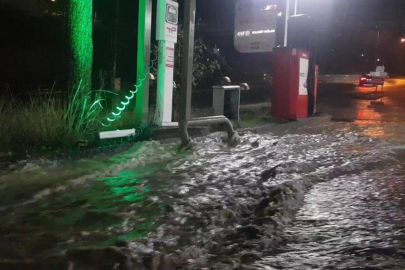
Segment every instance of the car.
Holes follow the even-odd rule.
[[[365,84],[371,85],[372,81],[372,76],[371,76],[367,74],[364,74],[360,76],[359,79],[359,86],[360,86],[367,85]]]

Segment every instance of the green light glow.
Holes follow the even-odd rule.
[[[71,0],[69,7],[69,17],[70,37],[72,58],[71,65],[71,85],[72,89],[81,88],[82,95],[88,94],[91,90],[92,69],[93,61],[93,51],[92,28],[93,2],[92,0]]]
[[[152,66],[147,66],[147,72],[144,73],[141,79],[138,79],[139,83],[134,85],[135,89],[136,90],[130,90],[131,95],[129,96],[125,96],[125,100],[120,102],[122,106],[118,106],[116,107],[116,111],[112,112],[113,117],[107,117],[108,124],[102,123],[101,124],[105,127],[110,127],[112,122],[113,122],[120,118],[120,116],[122,113],[130,103],[130,102],[135,96],[140,88],[142,87],[143,83],[146,79],[151,70],[155,65],[157,61],[157,57],[150,62],[152,62]]]
[[[139,12],[138,20],[137,63],[137,81],[141,78],[145,69],[148,69],[150,49],[151,36],[152,16],[152,0],[138,0],[139,6],[138,12]],[[149,88],[148,83],[138,85],[139,91],[136,98],[135,113],[135,126],[140,126],[147,123],[148,119],[149,107]]]

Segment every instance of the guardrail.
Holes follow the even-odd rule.
[[[209,117],[205,117],[186,120],[181,121],[179,124],[180,135],[181,141],[181,147],[186,148],[190,146],[192,142],[187,130],[189,126],[209,125],[218,124],[224,124],[228,135],[228,146],[236,146],[240,141],[239,137],[237,133],[234,129],[232,124],[228,118],[224,116],[211,116]]]

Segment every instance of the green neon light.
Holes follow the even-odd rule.
[[[152,13],[152,0],[138,0],[139,4],[139,8],[138,25],[137,58],[137,79],[142,78],[143,72],[144,70],[148,70],[149,61],[150,47],[151,37]],[[135,126],[139,126],[147,122],[148,118],[149,107],[148,106],[149,90],[146,83],[145,85],[139,84],[139,91],[136,96],[135,115]],[[139,81],[140,83],[143,81]]]
[[[72,87],[76,88],[80,86],[82,87],[81,94],[85,95],[91,91],[91,83],[93,59],[93,47],[92,32],[93,24],[92,20],[93,12],[93,0],[71,0],[69,6],[70,39],[72,52],[72,60],[71,73]]]
[[[122,106],[117,106],[115,111],[111,113],[113,116],[112,118],[108,117],[107,118],[108,124],[102,123],[101,123],[104,127],[108,127],[111,126],[112,122],[113,122],[120,118],[120,117],[122,113],[130,103],[130,101],[134,98],[136,93],[137,93],[139,88],[142,87],[143,83],[146,79],[151,70],[155,65],[157,61],[157,56],[151,61],[152,65],[147,67],[147,72],[146,72],[142,75],[143,77],[142,79],[138,79],[139,83],[134,85],[135,89],[136,90],[130,90],[131,95],[129,96],[125,96],[125,100],[120,102]]]

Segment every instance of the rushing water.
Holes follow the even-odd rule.
[[[256,263],[257,269],[284,269],[405,269],[405,202],[404,169],[400,166],[388,166],[383,169],[376,169],[337,177],[328,182],[318,184],[307,194],[304,206],[300,211],[295,222],[286,228],[286,233],[289,237],[288,243],[280,247],[277,254],[265,257],[261,262]]]
[[[242,143],[233,149],[225,146],[217,133],[197,140],[195,150],[180,155],[175,144],[162,145],[156,142],[140,143],[132,149],[109,158],[98,158],[73,162],[47,161],[32,163],[20,162],[2,173],[0,187],[2,193],[0,213],[0,268],[53,269],[171,269],[183,267],[190,269],[326,269],[404,269],[401,244],[403,233],[403,195],[404,191],[401,141],[387,139],[367,127],[351,124],[327,123],[318,130],[295,124],[275,127],[272,133],[262,135],[247,133],[242,136]],[[270,169],[279,165],[273,176]]]

